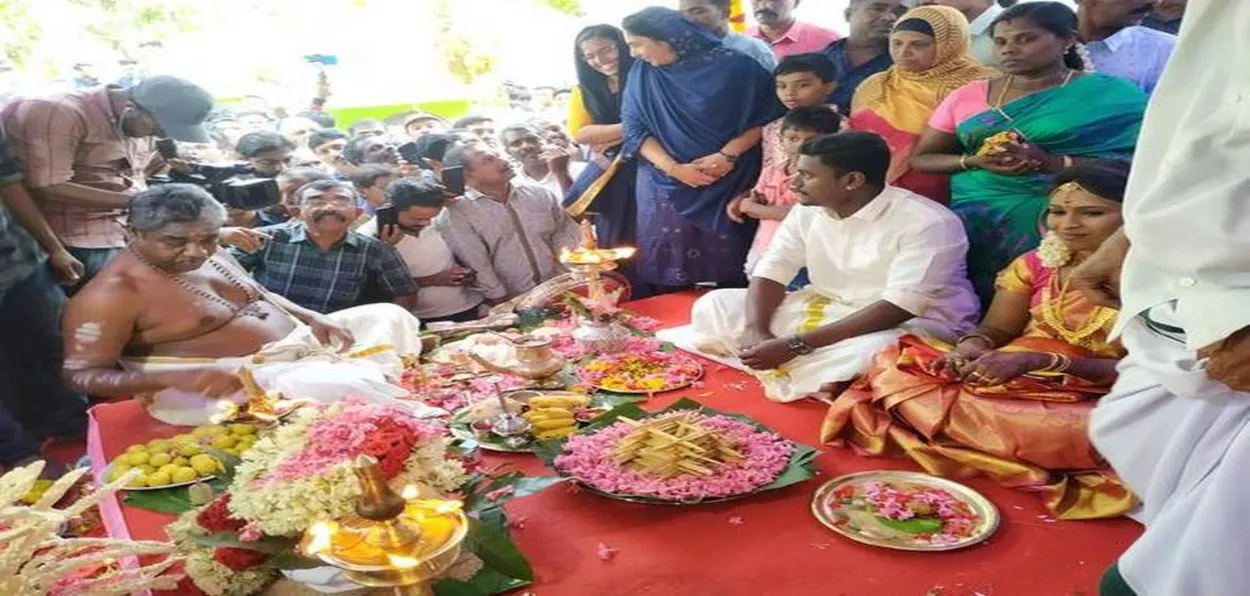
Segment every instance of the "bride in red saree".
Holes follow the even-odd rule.
[[[1061,172],[1045,218],[1050,233],[1040,248],[1020,256],[998,277],[994,299],[977,331],[961,338],[955,346],[911,334],[877,356],[871,370],[835,400],[824,420],[821,439],[826,443],[847,445],[867,455],[906,455],[930,473],[953,478],[985,475],[1004,485],[1040,493],[1048,509],[1059,519],[1084,519],[1117,516],[1137,504],[1133,495],[1112,473],[1087,439],[1088,418],[1096,400],[1109,390],[1115,378],[1115,363],[1125,354],[1119,344],[1108,339],[1118,311],[1096,305],[1068,285],[1071,271],[1122,225],[1121,204],[1128,173],[1128,163],[1097,160],[1084,161]]]

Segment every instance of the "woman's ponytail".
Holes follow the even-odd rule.
[[[1064,64],[1070,69],[1077,71],[1085,71],[1087,64],[1083,51],[1083,46],[1079,42],[1075,42],[1068,47],[1063,57]]]

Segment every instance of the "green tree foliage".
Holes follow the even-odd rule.
[[[585,11],[580,0],[540,0],[541,3],[561,12],[575,16],[585,16]]]
[[[42,37],[42,25],[29,13],[30,0],[0,0],[0,39],[4,56],[16,66],[25,67]]]

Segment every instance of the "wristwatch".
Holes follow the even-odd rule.
[[[804,356],[813,353],[816,349],[815,347],[809,344],[800,337],[796,335],[789,337],[786,341],[786,345],[791,351],[800,356]]]

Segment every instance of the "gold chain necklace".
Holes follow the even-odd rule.
[[[262,320],[268,317],[269,313],[262,309],[256,302],[261,299],[263,294],[253,286],[240,280],[235,273],[212,257],[208,261],[209,265],[226,279],[233,286],[243,292],[248,300],[242,307],[213,293],[193,285],[181,277],[169,273],[155,266],[132,247],[130,251],[139,261],[149,268],[163,275],[185,291],[209,302],[216,303],[228,309],[231,313],[231,318],[239,316],[251,316]]]
[[[1041,305],[1041,313],[1043,321],[1066,342],[1076,346],[1089,347],[1091,336],[1111,322],[1116,318],[1117,312],[1111,309],[1097,307],[1094,313],[1075,330],[1068,328],[1062,313],[1063,301],[1067,294],[1070,279],[1063,282],[1057,297],[1053,296],[1053,288],[1059,285],[1061,270],[1056,269],[1051,282],[1042,290]]]

